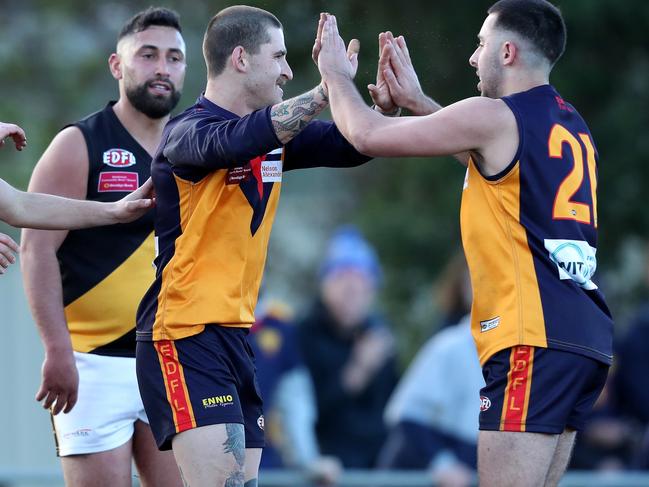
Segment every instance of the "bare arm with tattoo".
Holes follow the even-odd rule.
[[[273,106],[270,113],[272,124],[276,134],[281,143],[285,144],[295,137],[298,133],[304,129],[312,119],[320,113],[328,104],[328,98],[322,83],[313,89],[297,97],[282,102]]]
[[[285,144],[296,136],[299,132],[305,128],[312,119],[328,106],[328,92],[325,84],[321,82],[318,86],[308,92],[275,105],[271,108],[271,120],[278,139]],[[352,79],[355,75],[358,67],[358,56],[360,48],[360,42],[356,39],[352,39],[349,43],[347,49],[347,56],[350,62]],[[314,45],[312,51],[312,57],[316,66],[321,46],[322,29],[327,16],[321,12]]]

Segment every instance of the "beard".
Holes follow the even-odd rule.
[[[126,95],[129,101],[136,109],[152,119],[159,119],[165,117],[175,108],[179,101],[182,93],[176,90],[174,85],[167,79],[152,79],[140,85],[126,87]],[[171,86],[171,90],[167,96],[157,95],[150,93],[148,89],[150,85],[157,81],[164,81]]]
[[[489,69],[482,75],[481,73],[481,96],[487,97],[495,99],[501,97],[501,94],[503,82],[503,75],[502,68],[495,58],[490,60],[489,65]]]

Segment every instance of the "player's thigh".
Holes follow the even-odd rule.
[[[175,459],[171,451],[160,451],[157,447],[149,425],[143,421],[137,421],[135,425],[135,432],[133,438],[133,456],[142,487],[182,487],[183,485]]]
[[[257,487],[257,483],[259,474],[259,469],[262,453],[262,448],[246,448],[245,453],[244,475],[245,487]]]
[[[132,457],[131,440],[126,443],[111,450],[89,454],[72,455],[61,458],[62,466],[66,487],[131,487],[132,483],[131,461]]]
[[[571,429],[563,432],[559,438],[557,447],[546,478],[545,487],[556,487],[567,468],[569,463],[576,436],[576,431]]]
[[[500,431],[480,431],[478,443],[478,474],[481,487],[543,487],[557,446],[559,435]]]
[[[481,481],[493,485],[544,485],[549,475],[560,478],[570,452],[568,445],[569,436],[561,437],[566,429],[579,429],[604,385],[608,366],[584,356],[558,350],[522,346],[518,346],[495,353],[482,367],[486,385],[481,391],[479,470]],[[505,463],[513,458],[512,464]]]
[[[220,487],[225,485],[236,487],[244,486],[244,471],[246,451],[245,447],[244,428],[242,424],[229,423],[208,425],[184,431],[175,435],[172,441],[172,448],[183,478],[187,484],[193,487]]]

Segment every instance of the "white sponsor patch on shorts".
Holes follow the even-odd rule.
[[[500,318],[498,315],[497,317],[487,320],[481,321],[480,324],[480,330],[481,332],[485,332],[495,328],[500,325]]]

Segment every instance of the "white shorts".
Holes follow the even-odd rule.
[[[79,387],[77,403],[68,414],[60,413],[52,417],[58,456],[63,456],[101,452],[113,449],[126,443],[133,435],[135,421],[140,420],[148,424],[137,383],[135,364],[135,358],[102,356],[94,354],[74,352],[79,375]]]

